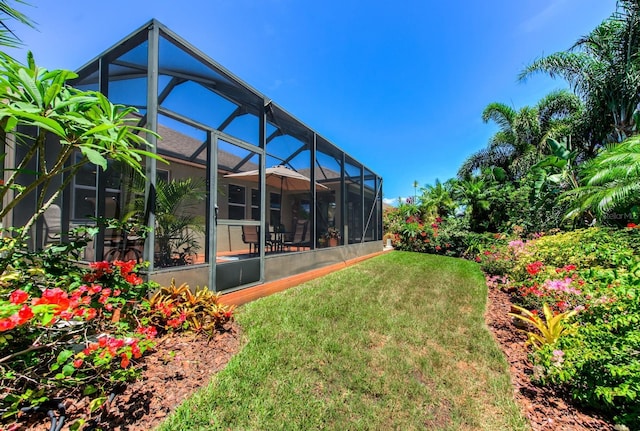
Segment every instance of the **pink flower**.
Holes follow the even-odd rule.
[[[554,350],[553,353],[552,361],[554,366],[560,366],[564,361],[564,357],[565,353],[561,350]]]

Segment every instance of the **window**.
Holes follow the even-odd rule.
[[[160,169],[156,169],[156,181],[163,181],[167,183],[168,183],[170,178],[169,171],[167,170]]]
[[[277,193],[270,193],[270,224],[273,226],[277,226],[281,224],[281,195]]]
[[[252,189],[251,192],[251,209],[252,219],[255,220],[260,220],[260,195],[258,190],[256,189]]]
[[[110,218],[116,218],[120,217],[119,210],[121,190],[121,170],[118,164],[112,161],[108,161],[108,169],[104,171],[99,170],[96,165],[89,163],[83,165],[73,179],[73,194],[72,214],[71,216],[73,220],[87,220],[92,217],[96,217],[96,208],[98,175],[104,175],[106,188],[105,193],[105,217]],[[78,163],[83,156],[79,153],[75,156]]]
[[[228,184],[228,199],[229,215],[229,219],[242,220],[245,216],[245,187],[231,184]]]

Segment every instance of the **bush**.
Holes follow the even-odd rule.
[[[0,399],[3,420],[15,417],[20,409],[38,406],[61,396],[92,396],[95,406],[104,401],[107,394],[117,385],[135,378],[138,373],[135,363],[153,344],[155,329],[139,327],[135,315],[137,305],[154,285],[143,281],[136,272],[138,266],[133,262],[93,263],[87,269],[70,260],[69,254],[75,255],[75,244],[56,246],[39,252],[25,252],[18,242],[10,238],[4,238],[4,247],[15,247],[13,255],[21,257],[0,276],[0,346],[3,352],[0,361],[0,382],[4,392]]]
[[[469,230],[468,219],[464,217],[460,218],[452,217],[447,218],[433,217],[422,214],[417,207],[412,210],[409,205],[404,205],[397,209],[388,211],[385,215],[385,226],[388,231],[393,234],[393,246],[400,250],[460,257],[465,253],[468,247],[467,239]]]
[[[615,275],[614,283],[606,282],[598,286],[593,286],[594,291],[598,292],[587,305],[588,310],[580,314],[580,323],[574,332],[560,339],[556,345],[548,347],[534,356],[536,364],[542,366],[545,371],[539,378],[543,383],[550,383],[566,387],[578,402],[611,413],[617,420],[630,426],[635,429],[640,426],[640,405],[638,401],[640,394],[640,342],[640,279],[631,273]],[[553,360],[553,351],[562,352],[563,360],[560,364]],[[603,275],[613,275],[613,271],[605,270]]]
[[[186,282],[179,286],[174,285],[176,280],[172,280],[171,286],[163,287],[156,292],[145,305],[145,311],[141,316],[143,320],[166,331],[171,331],[179,329],[197,332],[205,332],[211,334],[233,319],[234,306],[229,307],[220,303],[218,294],[205,288],[199,289],[192,293]]]
[[[192,294],[186,285],[161,289],[148,300],[148,294],[158,288],[157,284],[144,281],[137,272],[143,266],[133,261],[96,262],[84,267],[73,260],[85,242],[56,245],[42,251],[28,252],[19,240],[5,236],[0,251],[11,247],[13,257],[20,257],[0,275],[0,382],[3,390],[0,400],[1,424],[14,420],[20,411],[51,404],[57,407],[56,398],[90,396],[92,410],[98,408],[117,387],[139,376],[138,360],[155,345],[154,339],[160,330],[184,330],[214,332],[233,317],[233,308],[222,305],[215,293],[202,289]]]
[[[580,403],[600,410],[614,417],[616,421],[632,427],[639,427],[640,407],[637,400],[640,395],[640,275],[640,260],[638,256],[638,229],[632,228],[619,230],[592,228],[538,238],[518,246],[518,250],[515,254],[515,265],[508,273],[510,290],[514,291],[514,300],[529,310],[538,313],[547,305],[555,314],[577,312],[573,328],[552,342],[541,345],[532,355],[536,370],[534,378],[544,384],[556,385],[565,389]]]
[[[530,244],[519,258],[511,274],[513,280],[522,281],[528,278],[527,265],[539,261],[550,267],[563,267],[567,265],[574,265],[578,268],[590,268],[594,267],[611,268],[628,268],[636,262],[636,257],[640,252],[640,229],[631,229],[617,230],[609,228],[590,228],[540,237]]]

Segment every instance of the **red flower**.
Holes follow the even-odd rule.
[[[435,219],[436,223],[440,223],[442,222],[442,218],[440,217],[438,217]]]
[[[77,368],[81,367],[83,363],[83,359],[77,359],[73,361],[73,365],[76,369]]]
[[[87,348],[84,349],[83,352],[85,355],[89,355],[100,347],[98,343],[90,343]]]
[[[94,308],[88,308],[85,317],[86,320],[91,320],[96,317],[97,313],[97,310]]]
[[[146,336],[147,339],[155,338],[157,335],[157,329],[153,326],[150,326],[146,327],[138,327],[136,331],[137,332]]]
[[[71,303],[66,292],[59,288],[55,288],[53,289],[45,289],[42,294],[42,297],[33,300],[31,305],[39,305],[43,304],[48,305],[56,305],[54,311],[54,315],[58,315],[70,308]]]
[[[117,260],[113,262],[114,265],[120,268],[121,275],[125,276],[131,272],[132,272],[136,265],[136,261],[134,260],[130,260],[126,262]]]
[[[120,364],[122,368],[126,368],[128,367],[130,363],[130,359],[128,357],[125,353],[122,353],[121,356],[121,364]]]
[[[60,313],[59,317],[64,320],[71,320],[75,316],[75,312],[69,311],[64,311]]]
[[[134,285],[138,285],[142,284],[143,280],[142,278],[133,273],[132,273],[125,275],[125,280],[131,284]]]
[[[537,261],[527,265],[527,272],[531,275],[535,275],[540,272],[543,266],[543,262]]]
[[[4,319],[0,319],[0,332],[5,331],[7,331],[13,329],[16,325],[16,324],[12,319],[8,318],[2,318]]]
[[[112,272],[111,266],[109,262],[105,261],[100,261],[102,262],[91,262],[89,265],[92,269],[105,272],[105,273],[109,273]]]
[[[635,228],[639,226],[634,223],[628,223],[626,227],[629,228]]]
[[[142,353],[138,345],[137,344],[133,344],[132,346],[131,344],[131,349],[133,357],[137,359],[141,357],[142,355]]]
[[[108,336],[102,336],[98,338],[98,343],[99,347],[106,347],[108,342]]]
[[[438,245],[434,248],[438,251],[442,250],[441,249],[441,246]]]
[[[10,294],[10,302],[13,304],[20,304],[24,302],[28,299],[28,294],[25,292],[19,289],[17,289]]]

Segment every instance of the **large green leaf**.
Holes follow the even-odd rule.
[[[100,167],[104,170],[108,169],[107,168],[107,160],[100,152],[93,149],[85,146],[81,146],[80,149],[83,154],[87,157],[90,162]]]
[[[48,131],[53,133],[62,138],[66,137],[66,132],[62,125],[52,119],[28,112],[21,111],[13,109],[8,110],[16,117],[25,120],[29,120],[33,126],[40,127]]]

